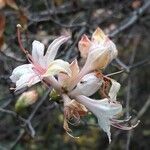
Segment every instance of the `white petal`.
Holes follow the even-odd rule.
[[[105,98],[100,100],[95,100],[82,95],[78,96],[77,97],[79,102],[80,102],[84,105],[97,116],[98,116],[99,112],[101,112],[106,116],[107,116],[111,118],[115,115],[121,112],[122,111],[122,107],[121,104],[117,103],[110,102],[109,99]]]
[[[70,66],[69,63],[60,59],[56,59],[58,60],[55,60],[49,64],[48,68],[46,72],[43,76],[44,77],[52,76],[57,74],[61,72],[68,74],[70,77],[71,75],[71,71],[69,67]]]
[[[98,27],[94,32],[92,35],[92,41],[95,42],[100,43],[98,44],[103,44],[107,37],[105,33],[103,32],[101,28]]]
[[[70,95],[76,96],[79,95],[90,96],[94,94],[100,87],[102,84],[102,80],[101,80],[95,76],[95,73],[92,73],[85,75],[77,85],[75,89],[70,92]]]
[[[106,132],[109,140],[109,144],[111,142],[111,138],[110,125],[111,124],[109,118],[105,117],[99,115],[98,119],[98,123],[101,128],[102,128],[104,132]]]
[[[86,71],[86,73],[88,73],[94,70],[98,69],[102,69],[106,67],[108,65],[110,57],[110,51],[105,47],[95,47],[95,49],[90,52],[87,58],[84,68]]]
[[[43,57],[44,53],[44,48],[45,48],[43,43],[42,43],[38,41],[34,40],[32,44],[32,56],[35,62],[36,62],[42,66],[45,67],[45,59],[43,58],[44,56]]]
[[[20,89],[28,86],[29,87],[41,81],[40,77],[38,76],[34,73],[28,73],[30,74],[25,74],[20,77],[20,78],[16,83],[16,91]]]
[[[47,66],[48,66],[50,62],[54,60],[55,57],[60,46],[67,41],[70,37],[68,36],[60,36],[60,37],[54,40],[49,46],[46,53],[45,58],[47,62]]]
[[[121,104],[117,103],[113,103],[108,100],[107,98],[100,100],[94,100],[89,98],[85,96],[78,96],[77,95],[76,100],[79,102],[84,105],[98,118],[98,122],[101,128],[107,133],[109,139],[109,143],[111,141],[110,126],[111,125],[110,120],[112,118],[118,114],[122,111],[122,107]]]
[[[115,58],[117,57],[118,53],[118,51],[115,44],[110,40],[109,39],[109,43],[108,46],[111,53],[110,61],[111,61]]]
[[[119,85],[121,84],[116,81],[112,79],[111,78],[111,83],[112,83],[111,87],[109,91],[109,94],[108,94],[110,98],[111,99],[115,101],[117,96],[117,94],[119,90],[121,85]]]
[[[32,73],[33,73],[32,67],[34,66],[31,64],[25,64],[20,66],[19,66],[14,69],[11,76],[10,75],[10,80],[11,78],[12,82],[16,83],[17,79],[18,81],[20,77],[25,74]]]
[[[58,76],[58,82],[64,87],[68,89],[66,90],[69,90],[71,85],[72,85],[73,80],[76,78],[79,72],[79,68],[77,60],[76,59],[70,64],[71,76],[67,76],[69,75],[62,73],[64,74],[60,73]]]

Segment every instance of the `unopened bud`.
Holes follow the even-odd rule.
[[[38,94],[37,91],[33,90],[32,91],[28,91],[23,93],[24,94],[21,94],[17,101],[15,105],[15,109],[17,112],[30,105],[31,105],[36,102],[38,98]]]

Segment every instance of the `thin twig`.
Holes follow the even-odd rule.
[[[123,31],[135,23],[145,11],[149,8],[150,4],[150,1],[148,0],[146,1],[145,1],[144,5],[137,10],[133,11],[126,19],[122,21],[118,28],[113,31],[112,30],[112,34],[111,32],[109,36],[111,37],[111,38],[115,36],[119,33]]]
[[[33,127],[32,126],[31,121],[33,118],[35,114],[39,108],[43,103],[46,99],[48,95],[51,90],[51,87],[45,94],[43,97],[36,106],[32,112],[29,116],[25,123],[25,125],[27,125],[31,133],[31,136],[34,137],[35,135],[35,131]]]
[[[9,149],[9,150],[13,150],[22,137],[24,135],[25,131],[24,129],[21,129],[19,134],[15,141],[12,143]]]

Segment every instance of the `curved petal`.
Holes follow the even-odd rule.
[[[62,86],[67,88],[69,91],[72,82],[77,76],[79,72],[79,68],[77,60],[76,59],[70,64],[71,76],[69,76],[65,74],[60,73],[58,76],[58,81]]]
[[[10,75],[10,80],[11,78],[12,82],[16,83],[17,81],[17,79],[18,81],[20,77],[25,74],[25,75],[29,73],[33,73],[32,67],[34,66],[31,64],[25,64],[20,66],[19,66],[14,69],[11,76]]]
[[[29,87],[41,81],[40,77],[38,76],[34,73],[30,73],[22,75],[18,81],[16,83],[16,91],[20,89],[28,86]]]
[[[87,36],[85,35],[84,34],[78,44],[78,47],[81,54],[81,57],[86,58],[87,58],[89,51],[89,47],[90,49],[91,42]]]
[[[48,66],[50,62],[54,60],[55,57],[60,46],[67,41],[70,37],[71,36],[60,36],[60,37],[54,40],[49,46],[45,55],[45,58],[47,62],[46,63],[47,67]]]
[[[79,102],[87,107],[98,119],[99,126],[107,133],[109,140],[109,142],[111,142],[111,138],[110,127],[111,124],[110,119],[117,115],[118,114],[122,111],[122,107],[121,104],[117,103],[113,103],[108,100],[107,98],[100,100],[94,100],[82,95],[81,96],[77,96],[76,99]]]
[[[69,94],[75,96],[79,95],[90,96],[94,94],[100,87],[102,84],[102,80],[101,80],[95,76],[95,73],[92,73],[85,75],[77,85],[75,89],[70,92]]]
[[[106,132],[109,140],[109,144],[111,142],[111,138],[110,125],[111,124],[109,119],[110,118],[101,116],[101,113],[98,118],[98,123],[101,128],[102,128],[104,132]]]
[[[112,99],[114,102],[116,100],[117,94],[121,86],[120,83],[119,83],[116,81],[112,79],[111,80],[111,84],[112,84],[110,89],[109,92],[108,97],[109,95],[110,99]]]
[[[71,75],[71,71],[69,67],[69,63],[60,59],[56,59],[58,60],[55,60],[49,64],[48,68],[46,72],[43,76],[44,77],[52,76],[57,74],[61,72],[68,74],[70,77]]]
[[[45,67],[45,59],[43,59],[44,51],[45,47],[44,44],[38,41],[34,40],[32,44],[32,56],[35,62],[36,62],[42,66]]]
[[[108,43],[109,47],[110,52],[111,50],[111,54],[110,61],[111,61],[115,58],[117,57],[118,53],[118,51],[115,44],[110,40],[109,41],[109,45]]]
[[[103,41],[104,43],[107,37],[103,31],[98,27],[94,32],[92,36],[92,41],[95,42],[100,43],[98,44],[103,44]]]
[[[102,69],[106,67],[108,65],[110,57],[110,51],[105,48],[106,47],[101,48],[101,51],[99,47],[97,47],[97,48],[89,53],[88,57],[84,66],[84,71],[86,72],[85,74],[97,69]]]

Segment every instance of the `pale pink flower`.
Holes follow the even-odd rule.
[[[84,34],[78,44],[79,50],[80,52],[82,57],[87,58],[84,67],[83,71],[84,69],[85,74],[92,71],[96,69],[102,69],[106,67],[111,61],[113,59],[117,56],[118,52],[115,45],[100,28],[97,28],[93,34],[90,42],[89,38],[85,35]]]
[[[129,127],[129,126],[122,125],[121,123],[123,123],[129,120],[130,119],[124,120],[118,120],[116,119],[117,115],[119,115],[122,111],[122,105],[118,102],[117,101],[115,102],[110,101],[108,98],[106,98],[99,100],[95,100],[82,95],[76,97],[76,100],[82,104],[97,117],[99,126],[106,132],[109,139],[109,142],[111,142],[111,138],[110,127],[111,125],[117,128],[124,130],[129,130],[134,128],[138,125],[139,121],[138,120],[137,124],[133,125]]]
[[[44,56],[44,51],[45,47],[44,46],[41,42],[37,41],[33,41],[32,46],[32,56],[30,56],[30,60],[31,64],[26,64],[19,66],[14,69],[10,78],[12,81],[12,82],[16,83],[16,90],[18,90],[24,87],[29,86],[30,86],[39,82],[45,77],[47,77],[55,75],[61,72],[67,73],[69,75],[71,74],[71,70],[69,68],[69,63],[60,59],[58,59],[54,60],[55,57],[60,46],[69,39],[69,37],[63,36],[61,36],[53,41],[49,46],[45,55]]]
[[[72,96],[77,95],[75,96],[80,95],[90,96],[92,95],[99,89],[102,84],[102,80],[101,79],[97,77],[95,72],[87,74],[81,78],[81,80],[77,83],[76,84],[76,85],[73,90],[71,87],[73,82],[74,82],[78,75],[80,71],[79,68],[77,61],[78,60],[74,60],[70,65],[71,75],[69,76],[66,74],[62,74],[61,72],[58,76],[58,81],[63,88],[68,92],[68,95]]]

